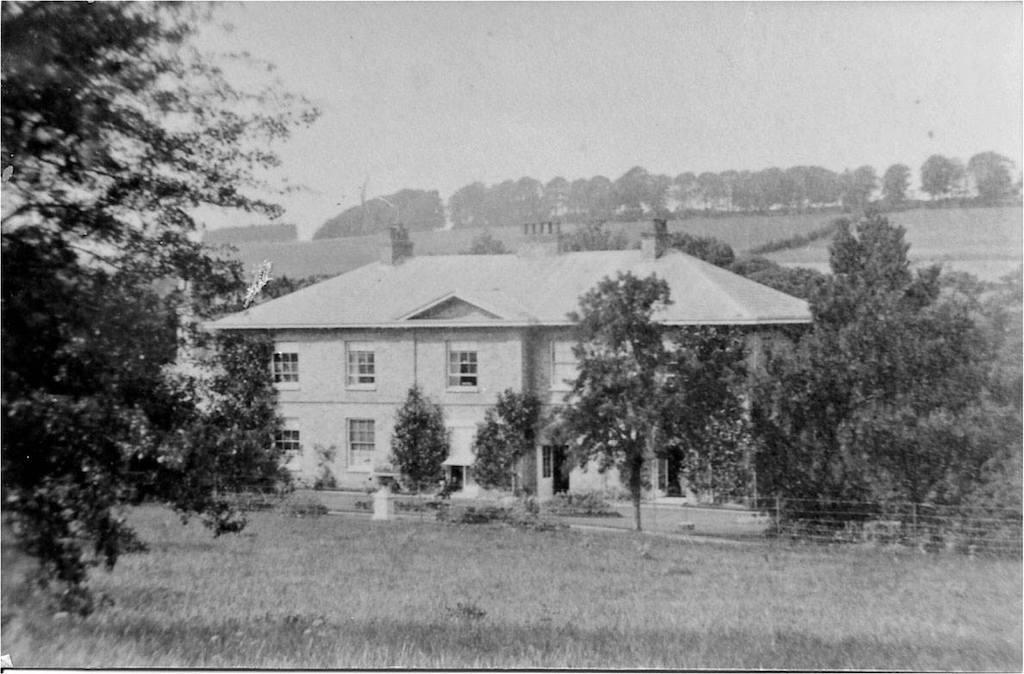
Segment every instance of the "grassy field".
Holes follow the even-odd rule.
[[[460,527],[433,523],[383,522],[342,516],[296,519],[272,512],[255,515],[245,534],[214,539],[196,523],[183,528],[170,511],[145,506],[130,515],[152,547],[149,553],[124,556],[113,573],[97,572],[94,585],[115,603],[86,619],[43,612],[18,578],[25,566],[3,538],[3,651],[24,667],[418,667],[441,668],[482,667],[858,668],[1022,670],[1020,562],[847,549],[841,552],[761,546],[721,547],[626,534],[598,534],[569,531],[540,532],[480,525]]]
[[[889,214],[890,221],[906,228],[906,239],[911,243],[910,256],[912,262],[919,265],[940,263],[947,268],[971,273],[985,280],[994,280],[1022,266],[1022,209],[1009,207],[997,208],[916,210]],[[828,247],[831,241],[824,239],[800,248],[768,254],[764,256],[785,265],[811,267],[828,272]]]
[[[1018,207],[963,209],[921,209],[890,214],[890,220],[907,228],[912,260],[922,262],[938,262],[991,279],[1012,271],[1021,264],[1022,209]],[[248,269],[267,259],[274,262],[274,274],[298,277],[319,274],[335,274],[350,270],[378,259],[383,236],[377,235],[308,242],[254,243],[239,245],[239,255]],[[837,214],[792,214],[788,215],[739,215],[731,217],[694,217],[670,223],[670,230],[715,237],[727,242],[740,254],[768,242],[805,234],[826,225]],[[456,254],[469,248],[474,238],[484,231],[479,229],[411,232],[418,255]],[[827,271],[827,239],[803,248],[766,255],[782,264],[808,266]],[[635,243],[642,232],[650,229],[650,222],[609,223],[607,228],[623,232]],[[494,229],[492,234],[514,251],[524,237],[520,227]]]

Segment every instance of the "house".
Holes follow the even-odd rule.
[[[379,261],[211,323],[212,330],[269,331],[276,343],[272,369],[286,428],[279,441],[294,454],[288,466],[301,477],[309,478],[318,472],[316,445],[337,449],[331,470],[341,486],[358,488],[389,472],[390,439],[395,415],[414,382],[443,407],[452,438],[447,466],[451,479],[465,487],[472,486],[473,441],[476,426],[503,389],[534,390],[548,406],[560,404],[575,373],[569,313],[577,308],[578,298],[605,277],[625,270],[640,276],[655,274],[669,282],[673,303],[658,315],[665,325],[730,325],[747,327],[755,362],[764,342],[786,325],[810,322],[808,304],[668,247],[665,221],[656,221],[654,233],[644,236],[640,250],[561,253],[559,225],[550,222],[525,225],[526,243],[517,254],[416,256],[404,227],[393,227]],[[535,454],[526,460],[522,484],[542,498],[563,490],[600,488],[616,477],[565,466],[565,451],[541,434]]]

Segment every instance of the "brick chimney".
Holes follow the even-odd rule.
[[[641,250],[645,259],[656,259],[662,256],[669,247],[669,237],[667,227],[667,220],[660,218],[653,219],[653,232],[646,232],[641,235]]]
[[[396,224],[389,227],[389,239],[382,250],[381,261],[386,264],[393,265],[399,264],[403,260],[413,256],[413,243],[409,237],[408,232],[404,226],[400,224]]]
[[[523,228],[524,239],[517,252],[522,257],[542,257],[556,255],[562,252],[562,244],[561,223],[557,221],[548,221],[544,222],[524,223]]]

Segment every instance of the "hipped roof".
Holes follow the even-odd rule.
[[[208,324],[213,330],[260,329],[395,328],[421,326],[469,326],[570,325],[567,315],[578,308],[578,298],[604,278],[626,271],[642,278],[654,274],[668,282],[673,303],[655,316],[668,325],[746,325],[808,323],[811,319],[808,303],[672,249],[654,260],[639,250],[568,253],[537,258],[514,255],[459,255],[411,257],[395,265],[376,262]],[[456,300],[483,312],[467,312],[464,318],[429,319],[430,309]]]

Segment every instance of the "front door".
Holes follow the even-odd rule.
[[[569,491],[570,483],[569,478],[571,467],[568,457],[567,445],[558,445],[553,447],[553,493],[565,493]]]

